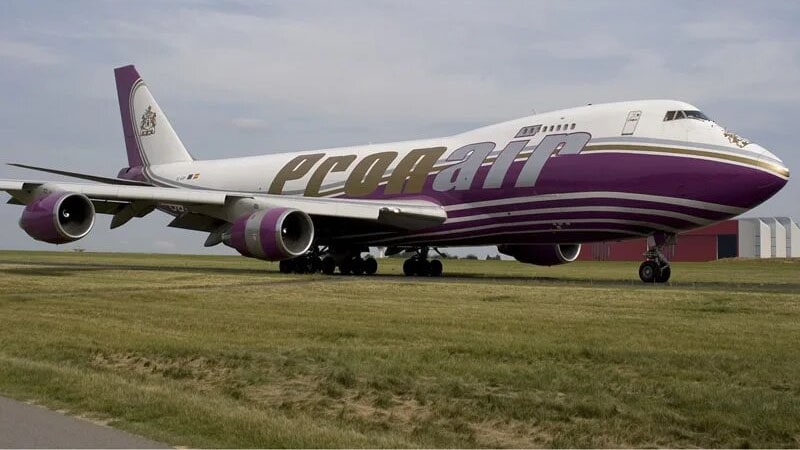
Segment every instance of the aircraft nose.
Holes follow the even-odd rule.
[[[751,143],[745,149],[756,152],[759,156],[759,162],[768,169],[781,178],[784,178],[783,185],[787,182],[790,175],[790,171],[780,158],[760,145]]]
[[[744,149],[754,152],[758,154],[761,161],[766,163],[770,163],[774,164],[779,167],[786,170],[788,177],[788,170],[781,159],[771,152],[762,146],[754,143],[750,143]]]
[[[754,184],[753,186],[758,204],[770,198],[783,188],[788,181],[790,173],[788,169],[781,159],[760,145],[750,143],[745,149],[759,153],[759,165],[773,175],[766,179],[759,177],[757,181],[753,178]]]

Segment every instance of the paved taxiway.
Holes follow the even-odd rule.
[[[118,430],[42,408],[6,398],[0,396],[0,448],[170,448],[162,444]]]

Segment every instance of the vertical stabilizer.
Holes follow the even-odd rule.
[[[129,65],[115,69],[115,77],[129,167],[145,166],[179,162],[188,162],[193,160],[174,130],[166,116],[157,103],[146,85],[133,65]]]

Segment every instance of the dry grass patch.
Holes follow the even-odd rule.
[[[633,281],[637,264],[584,263],[547,269],[502,261],[447,261],[446,273],[463,273],[463,279],[414,280],[401,277],[399,260],[382,261],[383,277],[280,276],[273,265],[240,258],[216,257],[0,252],[0,393],[91,416],[171,444],[198,447],[724,447],[797,447],[800,418],[800,265],[745,261],[674,266],[675,284],[647,287]]]

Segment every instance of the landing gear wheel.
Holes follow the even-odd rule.
[[[300,274],[309,274],[315,272],[313,264],[312,258],[305,257],[301,257],[293,260],[295,273]]]
[[[639,268],[639,275],[641,280],[646,283],[652,283],[656,281],[656,278],[660,271],[658,264],[654,261],[644,261]]]
[[[660,271],[657,275],[655,279],[655,282],[660,283],[666,283],[669,279],[671,275],[671,270],[670,266],[663,266],[665,267],[661,267]]]
[[[443,270],[443,266],[441,261],[435,259],[430,261],[430,266],[429,270],[430,276],[434,277],[438,277],[442,275]]]
[[[312,257],[311,260],[311,272],[309,273],[318,273],[322,271],[322,259],[318,257]]]
[[[363,260],[359,257],[355,257],[352,261],[352,273],[355,275],[362,275],[364,272],[364,260]]]
[[[352,272],[353,268],[352,261],[347,259],[344,259],[339,265],[339,272],[343,275],[350,275]]]
[[[419,259],[416,263],[416,271],[419,276],[428,276],[430,273],[431,265],[429,261],[424,259]]]
[[[378,266],[378,262],[373,258],[370,257],[365,259],[364,260],[363,264],[364,272],[366,275],[373,275],[377,272]]]
[[[294,269],[294,264],[292,260],[283,260],[279,262],[279,271],[284,274],[288,274],[292,272]]]
[[[333,275],[335,271],[336,267],[335,259],[331,256],[327,256],[321,260],[321,270],[323,274],[329,275]]]
[[[404,261],[403,268],[403,273],[407,276],[411,276],[415,275],[416,271],[416,262],[418,261],[412,258],[409,258]]]

